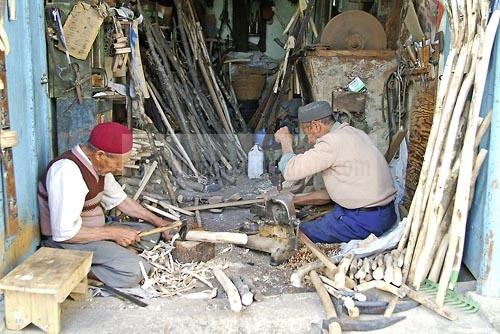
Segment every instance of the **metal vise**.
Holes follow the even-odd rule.
[[[293,194],[286,192],[281,192],[273,196],[262,205],[254,206],[251,211],[262,219],[264,222],[259,228],[259,235],[254,235],[249,237],[246,247],[252,249],[272,254],[271,255],[270,265],[278,265],[289,259],[297,249],[298,243],[297,232],[300,221],[296,216],[293,201]]]

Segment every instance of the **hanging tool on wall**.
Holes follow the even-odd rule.
[[[61,14],[59,8],[52,8],[51,12],[53,20],[53,27],[57,34],[57,38],[59,42],[61,47],[66,55],[67,67],[58,66],[58,70],[56,73],[59,78],[64,81],[63,76],[64,71],[71,71],[73,74],[73,82],[74,86],[68,89],[67,91],[74,90],[79,104],[82,104],[83,102],[82,84],[84,80],[88,80],[90,78],[82,78],[80,73],[80,69],[78,64],[72,62],[67,45],[62,24]]]

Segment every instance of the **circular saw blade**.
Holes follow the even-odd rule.
[[[387,38],[383,26],[375,17],[368,13],[360,10],[350,10],[342,13],[330,20],[323,30],[320,41],[321,44],[328,45],[331,49],[340,50],[382,50],[387,48]]]

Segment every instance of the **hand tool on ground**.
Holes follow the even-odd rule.
[[[354,319],[348,317],[344,315],[342,315],[335,319],[335,322],[338,323],[343,331],[371,331],[386,328],[406,318],[405,316],[394,316],[390,318],[378,317],[372,317],[369,319],[362,319],[358,318]],[[322,324],[322,329],[327,329],[331,322],[325,319]],[[334,307],[336,308],[337,314],[340,314],[341,308],[337,308],[334,303]]]
[[[389,326],[404,319],[406,317],[395,317],[391,315],[390,317],[380,316],[366,316],[363,314],[384,314],[388,304],[385,300],[373,300],[373,298],[381,299],[381,294],[376,291],[372,291],[368,294],[364,295],[364,298],[370,298],[370,300],[360,301],[354,300],[357,298],[355,293],[352,291],[337,290],[331,286],[334,282],[321,276],[321,281],[323,281],[325,289],[333,296],[333,303],[338,318],[336,321],[343,330],[368,331],[384,328]],[[419,304],[416,303],[406,303],[399,309],[406,310]],[[326,329],[330,322],[324,320],[322,328]],[[350,305],[347,304],[348,300]]]
[[[407,296],[413,300],[430,309],[435,312],[441,316],[450,320],[454,320],[457,319],[457,315],[449,310],[439,306],[432,297],[433,296],[428,296],[423,293],[419,291],[415,291],[406,285],[403,284],[400,288],[398,288],[382,280],[374,280],[369,282],[356,285],[356,290],[361,292],[376,288],[379,290],[385,291],[390,293],[401,298]]]
[[[359,309],[361,315],[380,315],[384,314],[389,303],[387,300],[368,300],[366,301],[354,301],[354,305]],[[392,313],[398,313],[410,310],[420,305],[420,304],[408,298],[404,298],[399,300],[394,309]],[[342,308],[343,313],[345,313],[343,307],[342,302],[333,298],[333,304]]]
[[[133,296],[127,293],[121,291],[113,287],[111,287],[101,282],[94,280],[90,279],[88,283],[92,286],[97,287],[110,293],[111,294],[129,301],[141,307],[146,307],[149,305],[148,304]]]

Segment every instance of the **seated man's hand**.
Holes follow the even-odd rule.
[[[274,137],[277,142],[282,144],[291,143],[293,139],[292,135],[288,129],[287,127],[281,127],[274,135]]]
[[[114,226],[110,227],[107,227],[112,230],[112,237],[111,239],[120,245],[124,247],[129,246],[129,245],[140,241],[140,238],[138,234],[141,232],[130,228],[119,226]]]

